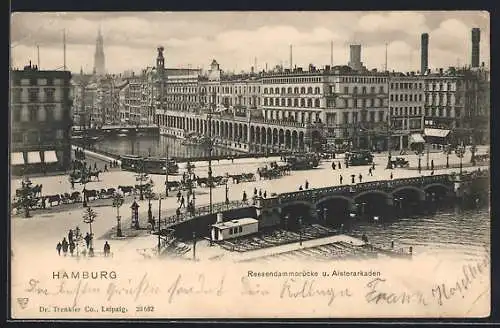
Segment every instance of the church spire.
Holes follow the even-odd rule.
[[[96,41],[96,46],[94,58],[94,70],[95,74],[100,75],[104,75],[105,73],[105,58],[103,46],[103,39],[101,31],[101,25],[99,25],[98,29],[98,33]]]

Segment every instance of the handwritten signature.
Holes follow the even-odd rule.
[[[172,284],[170,286],[167,291],[168,295],[168,303],[172,303],[177,296],[186,295],[201,294],[205,294],[218,296],[222,296],[224,292],[224,286],[225,278],[224,276],[218,281],[210,287],[204,274],[199,274],[197,282],[186,281],[182,274],[179,274]]]
[[[490,257],[488,249],[485,256],[483,259],[472,264],[464,264],[462,267],[462,277],[454,283],[452,284],[441,283],[436,285],[431,291],[432,295],[437,301],[437,302],[441,307],[446,302],[458,296],[464,298],[467,292],[474,282],[482,275],[489,272]]]
[[[94,287],[91,281],[85,281],[81,280],[69,281],[61,280],[55,289],[50,289],[46,287],[38,280],[33,278],[29,280],[28,287],[24,290],[27,292],[43,296],[49,296],[68,295],[73,296],[72,307],[77,306],[82,296],[92,294],[104,294],[107,301],[111,301],[118,296],[132,296],[135,302],[143,295],[160,294],[160,289],[149,281],[146,272],[138,283],[130,279],[124,284],[114,281],[109,283],[106,288]]]
[[[291,298],[295,299],[300,298],[305,298],[324,297],[328,299],[328,305],[331,305],[337,297],[351,297],[352,295],[351,291],[347,288],[345,288],[338,290],[332,287],[326,288],[320,288],[316,287],[316,280],[296,280],[291,278],[285,280],[281,288],[280,297],[281,299],[286,298]]]

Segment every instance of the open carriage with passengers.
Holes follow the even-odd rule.
[[[408,168],[410,165],[409,161],[402,157],[396,157],[396,158],[391,160],[391,164],[393,168]]]

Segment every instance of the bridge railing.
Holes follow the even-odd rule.
[[[328,187],[285,193],[278,195],[278,199],[282,203],[298,200],[309,200],[314,198],[318,199],[318,198],[336,193],[340,193],[340,194],[360,192],[370,190],[390,190],[402,186],[421,186],[433,183],[449,183],[451,180],[451,175],[447,174],[438,175],[421,177],[404,178],[391,180],[357,183],[349,185]]]
[[[178,216],[176,214],[167,216],[166,218],[161,220],[162,227],[167,227],[202,216],[210,214],[210,205],[205,205],[196,208],[193,214],[188,212],[182,213]],[[223,202],[217,203],[212,203],[212,213],[217,213],[223,211],[233,210],[234,209],[248,207],[252,206],[249,201],[245,202],[241,201],[231,201],[227,203]]]

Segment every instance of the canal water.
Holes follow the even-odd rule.
[[[439,210],[431,215],[416,215],[377,222],[364,220],[357,220],[351,225],[349,234],[358,237],[365,233],[373,245],[389,247],[393,240],[396,248],[407,247],[413,247],[415,255],[459,260],[480,258],[484,253],[486,249],[490,249],[490,218],[489,208],[464,210],[457,207]]]
[[[137,137],[135,140],[127,137],[117,137],[107,137],[101,141],[95,143],[94,147],[97,151],[101,151],[121,155],[137,155],[159,157],[165,157],[168,149],[169,157],[195,157],[208,156],[208,150],[203,145],[183,145],[182,140],[166,136],[145,136]],[[237,152],[226,148],[214,147],[212,154],[213,156],[222,155],[229,155],[236,154]]]

